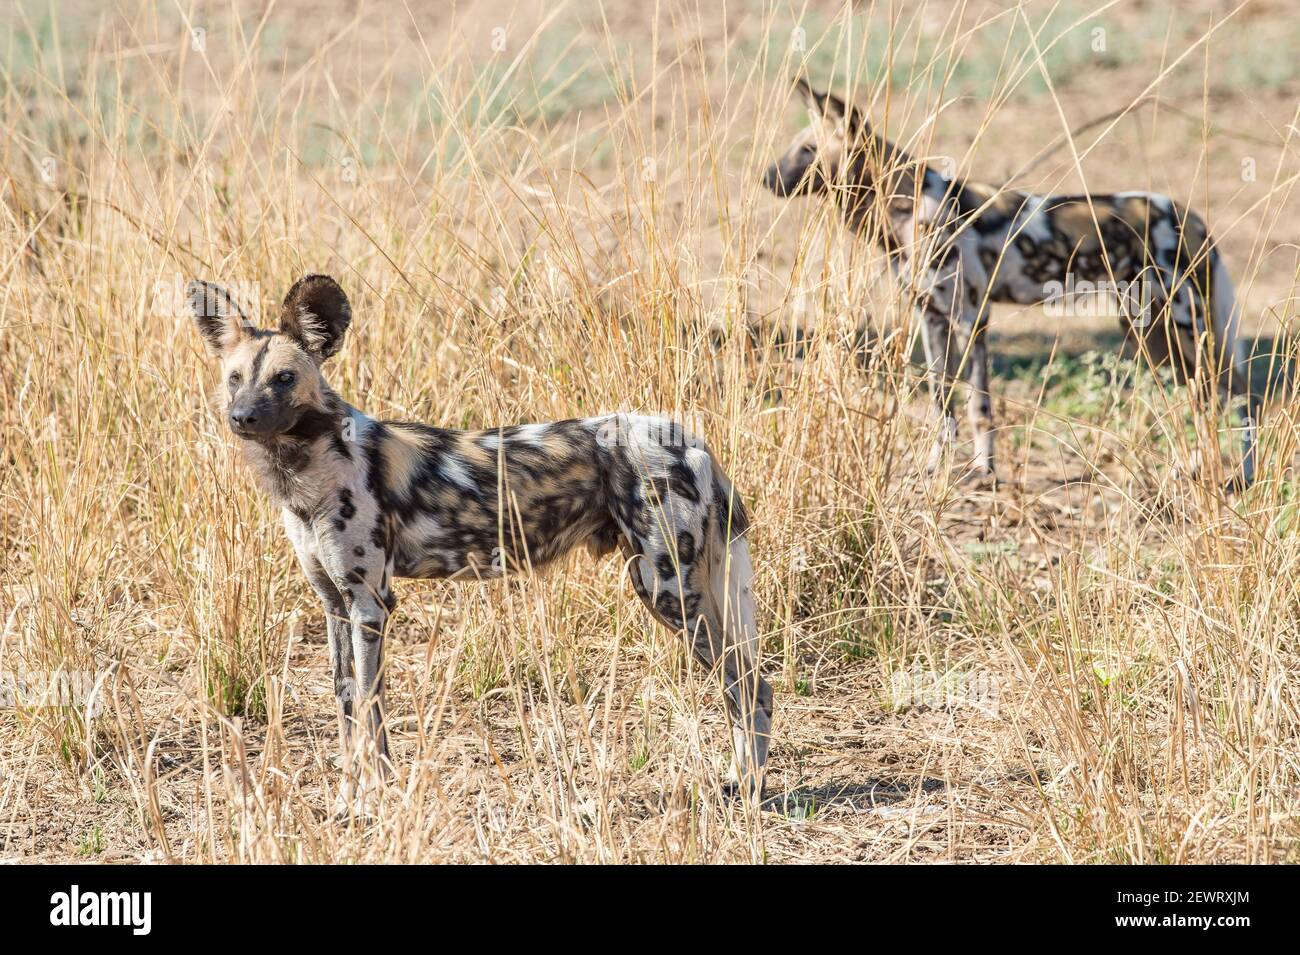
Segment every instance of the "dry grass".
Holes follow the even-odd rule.
[[[923,4],[698,5],[477,3],[459,14],[411,12],[401,3],[117,3],[69,3],[22,3],[4,14],[0,210],[0,670],[92,673],[92,705],[11,707],[0,713],[0,857],[188,861],[1296,861],[1300,818],[1297,688],[1300,548],[1293,476],[1298,418],[1290,399],[1269,402],[1257,488],[1239,501],[1171,474],[1196,445],[1227,438],[1146,370],[1114,360],[1111,322],[1044,323],[1039,312],[995,312],[1001,486],[985,490],[917,472],[933,433],[898,303],[873,252],[844,238],[822,210],[761,194],[756,177],[796,122],[785,79],[800,66],[853,82],[892,135],[994,181],[1067,129],[1154,91],[1162,104],[1081,136],[1018,183],[1040,189],[1159,188],[1202,207],[1225,248],[1264,352],[1256,368],[1289,369],[1296,231],[1286,212],[1296,166],[1291,65],[1258,51],[1291,27],[1286,3],[1222,4],[1191,4],[1176,20],[1149,4]],[[397,779],[374,821],[334,821],[333,713],[321,615],[264,498],[254,490],[204,396],[212,373],[179,303],[182,281],[196,275],[233,283],[264,315],[304,270],[331,271],[351,294],[358,321],[331,375],[344,396],[374,414],[466,427],[639,408],[685,417],[707,436],[751,506],[767,669],[779,692],[767,806],[756,812],[723,799],[717,786],[725,744],[720,703],[673,638],[649,623],[613,561],[481,589],[430,582],[403,583],[388,661]],[[814,324],[819,335],[795,357],[766,329]],[[881,343],[865,358],[843,345],[864,315]]]

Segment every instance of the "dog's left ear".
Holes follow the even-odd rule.
[[[345,333],[351,321],[351,308],[345,293],[333,278],[319,273],[301,277],[289,290],[282,306],[280,331],[318,359],[323,360],[333,356],[341,347]]]
[[[814,119],[824,121],[850,132],[856,132],[861,122],[857,110],[847,105],[845,101],[831,93],[816,91],[803,77],[795,80],[796,89],[804,100],[806,105]]]

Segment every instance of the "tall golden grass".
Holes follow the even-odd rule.
[[[94,689],[56,706],[27,691],[0,715],[0,856],[217,862],[428,861],[1295,861],[1300,805],[1297,690],[1300,549],[1291,473],[1298,425],[1291,401],[1271,400],[1262,432],[1259,486],[1240,499],[1224,499],[1212,450],[1202,480],[1178,478],[1196,447],[1228,446],[1221,423],[1135,364],[1034,359],[1029,375],[998,378],[1000,487],[983,490],[919,469],[934,433],[901,300],[874,250],[843,236],[826,209],[778,203],[757,180],[796,122],[786,76],[816,68],[869,101],[876,121],[922,156],[962,143],[959,174],[989,169],[984,135],[1006,138],[1008,113],[1037,146],[1001,157],[1006,171],[1072,126],[1052,70],[1097,68],[1072,50],[1095,22],[1140,23],[1114,3],[1056,11],[1049,5],[741,6],[727,15],[676,2],[648,11],[608,0],[602,10],[579,4],[428,15],[377,2],[323,23],[294,1],[251,8],[123,3],[97,21],[76,4],[20,7],[8,21],[0,163],[1,668],[9,675],[88,674]],[[406,581],[389,638],[390,723],[398,774],[371,819],[335,819],[334,721],[321,614],[268,505],[241,465],[205,394],[213,377],[179,294],[190,276],[227,282],[268,320],[294,276],[328,270],[349,291],[357,320],[328,377],[348,400],[376,415],[464,428],[635,409],[680,416],[705,434],[751,508],[766,667],[779,691],[767,804],[729,803],[718,787],[726,744],[720,701],[673,637],[650,624],[613,561],[485,587]],[[1176,133],[1192,145],[1174,175],[1230,245],[1241,294],[1269,267],[1294,179],[1291,128],[1251,127],[1277,158],[1254,190],[1223,194],[1222,119],[1213,106],[1214,45],[1242,26],[1198,13],[1195,37],[1145,37],[1152,89],[1122,86],[1115,108],[1176,83],[1199,127],[1137,111],[1138,145]],[[1061,189],[1129,128],[1118,123],[1074,139],[1021,185]],[[950,136],[961,82],[989,90]],[[1256,367],[1294,360],[1285,342]]]

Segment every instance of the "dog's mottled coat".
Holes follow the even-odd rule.
[[[339,350],[352,313],[342,289],[329,277],[311,274],[296,282],[284,300],[279,330],[254,329],[220,285],[191,282],[188,299],[201,333],[223,365],[222,408],[250,463],[283,513],[283,522],[304,572],[325,606],[344,754],[351,750],[350,723],[364,718],[379,757],[387,756],[382,697],[383,636],[395,606],[394,577],[485,579],[545,565],[584,543],[595,557],[617,551],[627,563],[634,589],[658,621],[685,634],[695,655],[709,670],[721,670],[735,753],[734,777],[751,793],[761,785],[772,717],[772,690],[757,670],[757,638],[745,510],[717,461],[703,443],[668,420],[622,414],[469,432],[372,418],[343,401],[326,383],[319,366]]]
[[[951,387],[964,372],[970,383],[969,415],[975,438],[975,466],[991,474],[994,449],[985,328],[992,303],[1042,304],[1077,286],[1141,290],[1140,307],[1123,316],[1154,363],[1170,362],[1183,378],[1224,401],[1239,397],[1242,461],[1237,487],[1253,481],[1255,420],[1239,335],[1240,314],[1229,273],[1200,216],[1164,196],[1139,192],[1099,195],[1044,196],[945,177],[875,132],[862,114],[831,94],[817,92],[802,80],[796,82],[813,119],[765,173],[764,184],[780,196],[825,195],[835,202],[847,226],[882,246],[895,273],[914,297],[933,392],[942,423],[936,455],[956,436]]]

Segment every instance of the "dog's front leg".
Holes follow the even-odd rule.
[[[340,592],[317,562],[314,573],[309,571],[309,577],[324,607],[335,699],[340,746],[340,764],[347,767],[351,749],[351,729],[355,691],[349,612]]]
[[[369,750],[363,757],[374,766],[376,779],[386,778],[390,766],[385,723],[383,657],[384,637],[389,611],[378,595],[379,579],[373,582],[357,581],[358,571],[353,571],[354,578],[348,582],[352,595],[350,613],[351,647],[356,676],[356,710],[358,719],[366,729],[366,739]]]
[[[350,628],[348,603],[321,560],[316,539],[309,526],[286,508],[284,512],[284,525],[305,576],[320,600],[324,611],[334,687],[340,739],[340,758],[346,764],[349,751],[350,724],[354,685],[349,632]]]
[[[336,707],[336,716],[339,738],[339,763],[345,775],[340,799],[346,801],[350,798],[352,786],[351,734],[355,685],[349,609],[343,595],[315,556],[309,553],[299,553],[300,561],[308,579],[321,601],[324,609]]]
[[[951,368],[959,356],[953,354],[952,329],[944,303],[926,295],[917,305],[918,320],[922,323],[923,342],[932,397],[939,417],[939,431],[934,442],[927,467],[933,471],[942,463],[957,434],[957,424],[953,409],[953,386]]]
[[[339,738],[339,764],[344,774],[336,810],[341,810],[349,804],[354,790],[354,774],[351,742],[355,685],[352,659],[350,611],[344,596],[321,562],[314,547],[314,538],[305,525],[292,515],[286,513],[285,524],[304,573],[321,602],[324,611],[336,707],[336,716]]]
[[[346,813],[356,790],[357,779],[352,742],[353,708],[356,692],[351,641],[349,611],[339,590],[318,565],[319,577],[311,576],[314,587],[321,598],[325,608],[328,641],[336,707],[336,716],[339,738],[339,765],[342,772],[342,779],[335,807],[336,813]]]
[[[315,525],[311,542],[330,583],[337,591],[344,611],[336,616],[330,633],[341,712],[349,729],[354,721],[360,725],[350,735],[345,771],[344,799],[350,804],[356,796],[364,797],[389,776],[388,748],[384,723],[383,688],[383,637],[393,602],[390,588],[391,568],[384,549],[375,544],[371,530],[376,525],[372,502],[343,493],[337,516]],[[339,807],[343,812],[352,808],[346,804]]]
[[[994,474],[994,448],[992,408],[989,387],[989,362],[986,337],[987,309],[977,308],[962,317],[964,363],[969,384],[968,405],[968,417],[974,440],[974,466],[978,475],[989,476]]]

